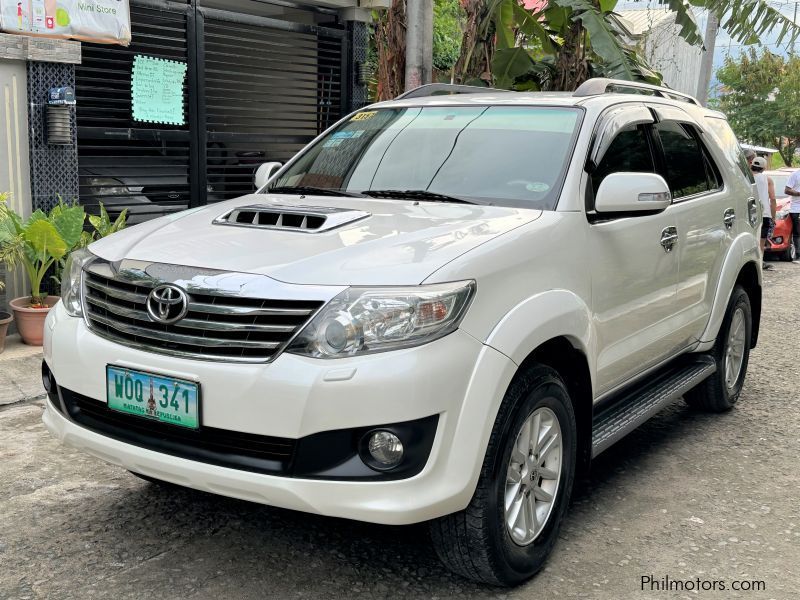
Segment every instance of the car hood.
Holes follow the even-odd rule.
[[[417,285],[442,266],[489,240],[539,218],[540,210],[436,202],[329,197],[254,194],[226,202],[186,211],[134,226],[95,243],[89,249],[109,261],[127,259],[260,274],[289,283],[320,285]],[[235,208],[252,205],[276,208],[306,209],[314,207],[362,211],[368,214],[359,220],[327,231],[310,232],[215,224],[214,220]]]

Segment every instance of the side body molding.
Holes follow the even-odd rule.
[[[580,350],[587,358],[594,388],[595,371],[594,350],[595,342],[590,310],[584,301],[574,293],[564,289],[555,289],[539,293],[523,301],[506,314],[497,324],[487,337],[485,343],[512,359],[519,366],[531,352],[547,341],[559,337],[566,337],[576,349]]]

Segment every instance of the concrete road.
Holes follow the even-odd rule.
[[[491,598],[544,599],[770,598],[784,600],[800,598],[800,441],[800,335],[800,264],[774,263],[774,270],[766,273],[765,306],[761,342],[752,355],[749,376],[738,407],[724,415],[697,414],[679,402],[602,456],[576,493],[560,539],[546,569],[531,582],[515,590],[487,588],[459,579],[440,567],[428,543],[426,527],[393,528],[329,519],[148,483],[54,442],[40,423],[41,401],[28,401],[0,408],[0,598],[224,599],[299,598]],[[641,581],[687,580],[718,591],[663,592]],[[734,579],[753,589],[765,586],[765,591],[733,591]]]

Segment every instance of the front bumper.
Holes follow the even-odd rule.
[[[105,364],[110,364],[168,374],[202,383],[203,426],[255,435],[297,439],[335,430],[413,421],[436,415],[438,422],[429,456],[419,474],[392,481],[347,481],[266,474],[222,466],[149,449],[98,433],[67,418],[48,401],[43,420],[50,431],[66,444],[83,450],[108,462],[145,475],[205,491],[286,508],[386,524],[406,524],[427,520],[465,508],[473,493],[496,412],[516,367],[511,360],[460,330],[434,343],[413,349],[333,361],[317,360],[286,354],[267,365],[210,363],[147,353],[110,342],[89,332],[82,320],[69,317],[60,304],[51,310],[45,329],[45,360],[60,387],[100,402],[105,400]]]
[[[792,242],[792,225],[790,216],[783,219],[776,220],[774,229],[770,238],[767,242],[765,250],[769,252],[781,252],[786,250]]]

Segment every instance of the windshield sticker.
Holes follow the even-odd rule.
[[[344,142],[344,139],[336,139],[332,138],[328,140],[323,144],[323,148],[327,148],[336,147],[340,145]]]
[[[359,113],[352,117],[351,121],[363,121],[371,119],[377,114],[377,111],[369,111],[365,112]]]

